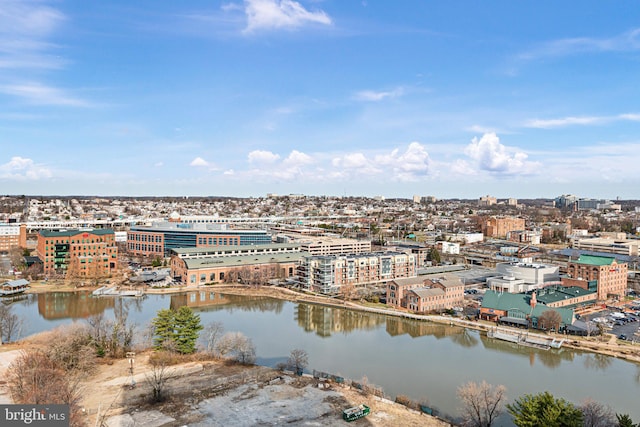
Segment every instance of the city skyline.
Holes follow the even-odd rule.
[[[622,1],[614,7],[597,1],[461,3],[260,0],[169,2],[165,1],[111,2],[96,5],[75,1],[28,1],[0,0],[0,146],[0,185],[4,194],[139,196],[262,196],[268,193],[288,194],[409,197],[414,194],[471,199],[487,194],[500,198],[552,198],[561,194],[610,199],[638,199],[635,189],[640,182],[640,113],[637,78],[640,72],[640,13],[635,2]]]

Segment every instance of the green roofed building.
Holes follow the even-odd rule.
[[[567,266],[567,273],[570,278],[573,279],[572,284],[580,283],[578,281],[597,281],[597,299],[601,301],[605,301],[609,299],[618,299],[624,297],[627,286],[628,267],[627,263],[619,262],[613,257],[586,255],[581,255],[578,260],[569,262]]]
[[[557,308],[548,306],[542,303],[538,302],[535,292],[530,295],[526,294],[517,294],[497,292],[488,290],[484,296],[480,312],[480,319],[493,321],[514,326],[538,328],[538,318],[547,310],[553,310],[560,314],[561,319],[560,329],[563,329],[575,321],[573,308],[561,307]]]

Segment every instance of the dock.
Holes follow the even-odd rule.
[[[545,350],[552,348],[556,349],[561,348],[564,341],[564,339],[558,339],[535,334],[531,334],[527,332],[519,332],[507,330],[501,330],[496,328],[488,331],[487,334],[488,337],[514,343],[520,345],[528,346]]]
[[[143,296],[143,291],[139,289],[137,290],[121,290],[116,286],[102,286],[92,292],[92,296],[111,296],[134,297],[139,297]]]

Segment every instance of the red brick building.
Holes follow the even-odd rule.
[[[412,311],[421,313],[446,310],[455,307],[462,307],[464,300],[464,285],[459,277],[449,274],[437,276],[427,278],[423,276],[411,278],[396,279],[390,282],[387,286],[387,305],[399,308],[406,308]]]
[[[586,281],[597,281],[597,296],[598,300],[606,300],[612,297],[616,297],[620,298],[624,297],[627,286],[628,265],[625,263],[618,263],[615,258],[599,256],[581,255],[577,261],[569,262],[567,266],[567,274],[573,279],[578,279]]]
[[[509,217],[489,217],[483,219],[481,224],[482,232],[486,237],[492,237],[505,238],[508,232],[516,231],[525,229],[525,221],[523,218]]]
[[[26,224],[8,223],[0,223],[0,252],[7,252],[14,248],[26,248]]]
[[[111,229],[101,229],[54,231],[43,230],[39,233],[37,245],[36,254],[43,264],[45,274],[50,275],[55,274],[74,275],[78,277],[88,277],[97,278],[110,276],[117,267],[117,247],[115,241],[115,232]]]

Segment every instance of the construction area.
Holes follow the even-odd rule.
[[[164,390],[166,399],[159,403],[151,403],[152,388],[148,381],[153,369],[147,364],[150,352],[136,355],[131,375],[132,362],[128,359],[113,360],[98,366],[97,372],[81,384],[82,406],[87,426],[127,427],[228,426],[278,426],[282,425],[301,426],[438,426],[448,426],[449,424],[386,399],[365,393],[354,387],[308,376],[300,376],[265,367],[230,364],[218,360],[196,361],[169,366],[164,373],[167,379]],[[363,404],[372,409],[368,416],[349,423],[341,418],[344,409]],[[5,345],[0,354],[0,377],[4,377],[6,368],[20,354],[20,350],[10,350]],[[0,384],[0,402],[11,403],[5,384]]]

